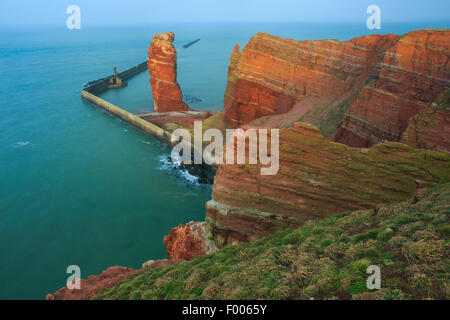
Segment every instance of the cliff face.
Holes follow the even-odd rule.
[[[442,152],[450,153],[450,88],[440,95],[430,107],[426,108],[410,119],[408,127],[402,135],[402,142],[415,147],[436,150]]]
[[[177,54],[172,43],[173,43],[175,36],[173,32],[168,32],[154,35],[148,51],[148,69],[151,76],[150,80],[155,111],[161,112],[180,111],[188,110],[188,106],[182,101],[182,93],[179,85],[176,80],[177,76]]]
[[[350,212],[326,219],[310,221],[295,230],[286,230],[253,243],[228,247],[215,254],[190,262],[143,272],[97,295],[96,299],[116,300],[133,299],[154,300],[158,299],[217,300],[241,299],[256,300],[337,300],[371,300],[450,299],[450,276],[448,272],[449,254],[449,229],[450,183],[423,192],[420,196],[400,203],[380,205],[373,209]],[[382,271],[381,290],[366,290],[367,270],[369,265],[379,265]]]
[[[362,90],[356,101],[350,108],[345,117],[340,130],[336,136],[336,140],[345,143],[356,146],[370,145],[384,139],[398,142],[408,125],[410,118],[427,108],[441,92],[450,87],[450,30],[445,31],[417,31],[406,34],[383,54],[381,61],[377,63],[371,75],[371,79]]]
[[[361,37],[342,42],[334,40],[300,41],[279,38],[263,33],[256,34],[241,52],[238,46],[231,53],[227,87],[224,99],[227,120],[237,126],[261,118],[257,125],[266,127],[265,122],[291,127],[295,121],[305,121],[316,125],[329,138],[357,147],[367,147],[382,140],[399,141],[408,124],[410,118],[429,106],[438,94],[450,86],[449,58],[450,30],[432,31],[420,30],[402,36],[392,35],[374,35]]]
[[[91,275],[86,279],[80,279],[80,289],[70,289],[66,287],[61,288],[53,294],[46,294],[46,300],[87,300],[91,299],[103,289],[108,289],[112,287],[116,284],[135,275],[135,274],[143,272],[143,271],[170,265],[180,262],[181,261],[164,259],[162,260],[151,260],[144,263],[141,269],[137,270],[131,268],[119,266],[114,266],[110,267],[98,275]]]
[[[262,176],[257,165],[220,165],[215,177],[212,200],[207,203],[207,221],[212,225],[214,238],[219,247],[229,244],[255,240],[283,229],[296,227],[307,220],[327,217],[333,214],[354,210],[374,207],[378,204],[398,202],[413,196],[416,191],[417,179],[425,186],[450,180],[450,155],[443,154],[428,150],[419,150],[400,143],[380,143],[369,149],[355,149],[339,143],[331,142],[323,137],[315,127],[298,122],[294,128],[280,129],[280,138],[279,171],[275,176]]]
[[[211,235],[210,226],[205,222],[190,222],[190,223],[173,228],[169,234],[164,237],[163,241],[166,246],[167,255],[170,259],[181,260],[190,260],[196,256],[209,254],[217,251],[214,241],[209,238]]]
[[[296,102],[308,96],[325,96],[333,99],[350,91],[355,84],[366,78],[378,56],[398,40],[399,36],[391,35],[383,36],[375,35],[357,38],[346,42],[340,42],[336,40],[300,41],[280,38],[264,33],[257,33],[240,53],[237,45],[231,55],[227,87],[224,100],[227,119],[236,125],[248,122],[257,118],[268,115],[287,112],[293,107]]]

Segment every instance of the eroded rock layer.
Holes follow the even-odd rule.
[[[357,99],[348,111],[341,126],[341,130],[337,133],[336,140],[354,146],[367,146],[382,140],[399,141],[411,118],[430,106],[430,105],[442,91],[450,87],[450,30],[438,31],[423,30],[411,32],[403,36],[383,54],[381,61],[377,62],[366,86],[363,87]]]
[[[408,124],[410,118],[429,106],[433,102],[437,95],[450,86],[450,70],[449,61],[450,30],[421,30],[408,33],[404,36],[390,35],[375,35],[365,36],[342,42],[335,40],[301,41],[280,38],[263,33],[259,33],[252,38],[242,51],[236,46],[231,55],[228,76],[228,82],[224,100],[227,120],[236,126],[251,122],[256,119],[273,115],[286,114],[295,106],[296,110],[289,115],[292,119],[277,119],[274,123],[291,123],[296,120],[309,122],[317,126],[328,137],[355,147],[367,147],[382,140],[399,141]]]
[[[294,128],[280,129],[279,170],[276,175],[262,176],[258,165],[220,165],[215,177],[212,200],[207,203],[207,221],[212,225],[214,238],[219,247],[238,242],[252,241],[281,230],[298,226],[307,220],[327,217],[341,212],[374,207],[378,204],[397,202],[411,197],[416,193],[417,180],[425,186],[450,180],[450,155],[429,150],[419,150],[403,144],[394,142],[380,143],[369,149],[357,149],[325,139],[315,127],[302,123],[297,123]]]
[[[262,116],[286,112],[290,110],[296,102],[308,96],[323,96],[336,97],[347,92],[360,80],[366,78],[378,57],[398,40],[400,36],[390,35],[385,36],[375,35],[357,38],[343,43],[336,40],[298,41],[277,37],[261,32],[252,37],[240,54],[237,45],[230,58],[228,81],[224,102],[228,120],[236,124],[246,123]]]
[[[115,284],[130,277],[138,271],[130,268],[119,266],[111,266],[99,275],[92,275],[85,279],[80,279],[80,289],[69,289],[68,287],[64,287],[53,294],[47,294],[46,300],[86,300],[91,298],[103,288],[111,288]]]
[[[217,251],[214,241],[211,238],[210,226],[205,222],[190,222],[190,223],[173,228],[169,234],[164,237],[163,241],[166,246],[167,255],[170,259],[181,260],[190,260],[196,256],[209,254]]]
[[[80,288],[69,289],[68,287],[64,287],[52,294],[47,294],[46,300],[88,300],[92,298],[103,289],[107,289],[124,280],[129,278],[138,273],[142,272],[142,271],[169,265],[180,262],[176,260],[171,260],[163,259],[161,260],[151,260],[144,263],[141,269],[137,270],[131,268],[119,266],[114,266],[110,267],[98,275],[91,275],[86,279],[80,279]]]
[[[188,106],[182,101],[183,97],[180,87],[177,81],[177,54],[173,44],[175,36],[173,32],[162,33],[154,35],[148,51],[148,69],[151,76],[150,80],[155,111],[161,112],[180,111],[188,110]]]
[[[436,150],[442,152],[450,153],[450,89],[448,89],[439,96],[435,103],[421,111],[420,113],[410,118],[409,124],[402,136],[402,141],[407,144],[416,147]]]

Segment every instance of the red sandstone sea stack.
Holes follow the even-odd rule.
[[[175,37],[174,32],[166,32],[154,35],[148,51],[148,69],[151,77],[150,82],[152,89],[152,94],[154,101],[154,109],[158,112],[184,111],[188,110],[188,105],[182,101],[183,96],[179,85],[177,81],[177,54],[173,44]]]

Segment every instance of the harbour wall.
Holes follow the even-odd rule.
[[[202,155],[202,150],[196,150],[195,145],[191,143],[186,142],[170,132],[150,122],[143,119],[139,116],[129,112],[97,96],[99,94],[108,90],[108,81],[113,76],[110,76],[95,82],[81,91],[82,99],[117,117],[136,128],[142,132],[157,139],[171,148],[180,142],[190,148],[192,157],[190,158],[193,159],[196,151]],[[118,74],[119,78],[126,81],[134,76],[147,69],[147,61]],[[203,157],[204,162],[210,163],[211,165],[204,164],[196,165],[205,170],[214,173],[217,166],[217,160],[213,157],[206,154]]]
[[[180,137],[172,134],[172,133],[161,128],[109,102],[92,94],[85,90],[82,90],[82,99],[96,106],[117,117],[141,131],[146,134],[156,138],[167,146],[172,147],[179,143]],[[209,154],[203,154],[203,161],[211,164],[212,165],[201,164],[200,167],[214,173],[217,166],[217,162],[215,158],[208,155]],[[192,155],[192,160],[196,149],[193,143],[185,146],[190,148]],[[196,150],[201,154],[203,150]],[[189,143],[182,140],[181,143]]]
[[[98,95],[108,90],[108,83],[110,79],[114,76],[112,75],[103,78],[98,80],[93,83],[85,88],[84,90],[94,95]],[[123,81],[127,81],[138,74],[146,70],[147,70],[147,61],[144,62],[126,70],[122,72],[118,73],[118,77]]]
[[[82,90],[82,96],[83,100],[87,101],[98,107],[119,118],[143,132],[156,138],[165,144],[171,146],[175,145],[171,140],[174,139],[173,135],[169,132],[119,107],[91,93],[86,90]]]

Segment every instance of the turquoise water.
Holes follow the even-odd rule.
[[[169,149],[115,118],[81,100],[79,91],[84,83],[111,74],[114,65],[123,70],[145,60],[152,34],[169,30],[177,32],[175,45],[179,52],[178,69],[180,84],[184,93],[203,99],[191,107],[199,109],[218,110],[222,109],[229,55],[237,42],[243,46],[254,33],[262,31],[299,40],[333,38],[344,40],[371,32],[363,25],[247,24],[176,24],[126,27],[84,28],[76,32],[60,28],[0,29],[0,299],[41,299],[65,285],[67,265],[80,265],[83,279],[90,274],[97,274],[113,264],[138,268],[146,260],[166,257],[162,238],[176,225],[193,220],[204,220],[204,204],[211,196],[211,186],[196,185],[181,172],[174,171],[164,161]],[[127,88],[106,92],[104,98],[133,112],[153,109],[148,73],[144,72],[131,80]],[[404,33],[427,25],[385,25],[382,33]],[[185,50],[180,46],[196,38],[201,38],[200,42]]]

